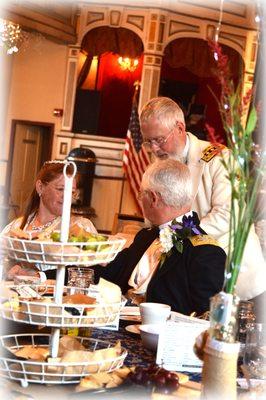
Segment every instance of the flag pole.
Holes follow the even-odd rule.
[[[120,215],[122,208],[123,198],[125,185],[126,177],[125,171],[123,171],[122,184],[121,194],[120,196],[119,213]],[[140,86],[140,82],[141,81],[137,80],[133,83],[134,88],[135,87],[133,96],[132,105],[138,93]]]

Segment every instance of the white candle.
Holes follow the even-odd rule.
[[[61,224],[61,228],[60,241],[63,242],[67,242],[68,239],[71,210],[72,193],[73,179],[76,174],[77,168],[75,163],[70,161],[71,162],[67,162],[65,166],[63,171],[65,180],[64,191],[64,196],[62,214]],[[71,164],[72,164],[74,169],[73,170],[73,174],[71,175],[67,175],[67,167]]]
[[[65,164],[63,171],[64,176],[65,180],[64,191],[64,195],[62,213],[61,225],[60,242],[67,242],[69,233],[69,228],[71,211],[72,189],[73,184],[73,180],[76,174],[77,170],[76,164],[70,161]],[[57,268],[56,276],[55,295],[55,303],[60,304],[62,303],[63,290],[64,286],[65,270],[65,266],[60,264]],[[53,328],[51,334],[50,351],[53,358],[57,358],[58,354],[60,334],[60,328]],[[67,167],[72,164],[73,166],[73,171],[72,175],[67,175]]]

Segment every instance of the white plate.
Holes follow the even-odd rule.
[[[140,334],[140,330],[139,329],[140,325],[134,324],[136,325],[129,325],[125,327],[126,331],[127,331],[134,334]]]

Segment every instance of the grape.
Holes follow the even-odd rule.
[[[157,375],[154,378],[154,382],[156,387],[160,387],[159,388],[164,386],[166,382],[165,376],[161,373]]]
[[[138,366],[135,370],[128,375],[128,379],[135,384],[144,386],[148,388],[154,388],[160,392],[167,394],[172,392],[176,390],[179,386],[179,379],[177,374],[173,372],[166,370],[158,365],[152,364],[146,368]]]
[[[168,380],[166,383],[166,387],[172,391],[176,390],[179,386],[179,383],[176,381],[172,380]]]

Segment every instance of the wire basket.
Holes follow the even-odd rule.
[[[104,341],[88,338],[76,337],[85,348],[92,353],[91,357],[92,361],[76,362],[61,362],[59,358],[53,359],[47,358],[48,361],[43,361],[23,360],[10,353],[20,349],[26,345],[42,348],[49,350],[50,334],[20,334],[16,335],[8,335],[0,337],[1,350],[0,365],[0,376],[13,380],[20,381],[22,386],[26,387],[29,383],[52,384],[71,384],[78,383],[83,376],[105,371],[106,372],[111,372],[121,367],[128,352],[123,348],[117,351],[117,355],[108,356],[108,349],[112,347],[111,343]],[[104,350],[106,356],[101,359],[96,354],[96,350]],[[112,352],[109,350],[109,354]]]
[[[36,263],[54,266],[57,265],[93,265],[97,264],[108,263],[113,260],[122,249],[125,243],[125,239],[119,238],[112,239],[105,241],[75,242],[68,242],[64,243],[58,242],[43,242],[36,240],[30,240],[13,238],[2,234],[1,239],[2,250],[11,258],[17,261],[25,261],[31,263]]]
[[[100,301],[92,304],[74,304],[70,303],[60,304],[55,303],[53,296],[41,296],[46,293],[53,294],[54,286],[50,285],[23,285],[9,285],[8,295],[0,293],[0,316],[7,319],[28,324],[62,328],[67,327],[73,327],[77,328],[82,327],[107,327],[110,329],[118,329],[120,311],[125,304],[126,300],[122,297],[121,302],[108,303],[104,303]],[[64,287],[64,294],[70,294],[79,293],[81,288],[68,287]],[[81,290],[87,295],[93,296],[93,284],[90,288]],[[17,293],[23,293],[24,291],[34,296],[30,298],[24,298],[15,294]]]

